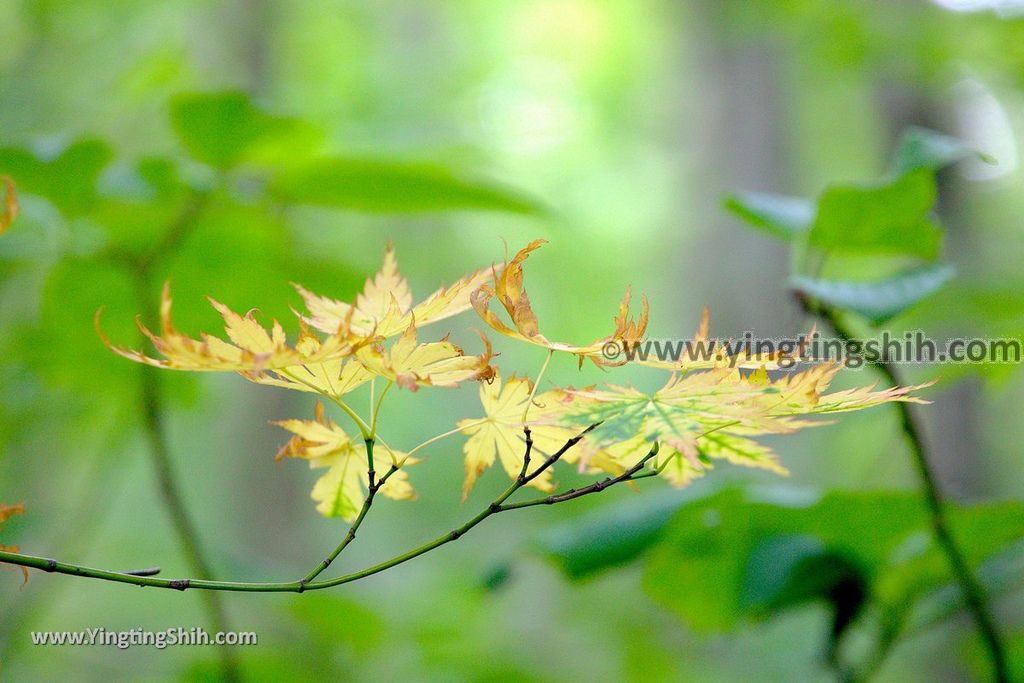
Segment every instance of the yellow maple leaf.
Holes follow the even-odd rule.
[[[475,291],[470,298],[472,305],[482,319],[493,329],[501,334],[552,350],[574,354],[578,357],[581,366],[584,358],[589,358],[597,365],[621,365],[625,360],[610,360],[602,355],[609,342],[628,345],[638,344],[643,338],[648,324],[648,303],[645,296],[642,300],[642,310],[639,317],[635,319],[630,316],[631,291],[628,287],[620,304],[618,314],[614,319],[615,327],[612,333],[587,345],[581,346],[551,341],[540,332],[537,318],[532,309],[531,302],[523,285],[524,275],[522,264],[532,251],[544,244],[546,240],[535,240],[517,253],[493,279],[493,285],[485,285]],[[513,327],[506,324],[488,305],[495,298],[509,316]]]
[[[344,430],[333,421],[325,418],[323,404],[318,402],[315,408],[315,420],[290,419],[278,421],[272,423],[289,431],[294,435],[278,452],[275,459],[280,460],[286,457],[313,459],[346,449],[351,445],[351,439]]]
[[[372,379],[374,375],[353,356],[345,358],[334,358],[319,362],[311,360],[321,356],[322,341],[303,326],[295,346],[305,360],[302,365],[285,367],[281,369],[242,373],[246,378],[255,383],[280,387],[338,398],[356,389]]]
[[[456,426],[469,438],[464,445],[465,463],[465,475],[462,496],[464,501],[480,475],[498,459],[509,476],[515,478],[520,474],[525,451],[524,416],[529,405],[533,386],[529,379],[512,376],[503,384],[500,376],[496,375],[491,381],[480,384],[480,400],[486,417],[460,420]],[[554,390],[533,397],[533,421],[531,425],[534,464],[537,465],[581,431],[551,424],[563,401],[562,391]],[[547,492],[553,488],[550,468],[528,484]],[[572,449],[565,456],[567,462],[571,462],[577,455]]]
[[[354,305],[315,294],[299,285],[294,285],[304,300],[308,314],[301,317],[306,323],[323,332],[332,334],[341,328],[349,329],[357,333],[386,338],[405,332],[414,321],[421,326],[456,315],[471,308],[470,294],[491,279],[499,269],[493,267],[480,270],[455,282],[450,286],[440,288],[418,305],[412,306],[413,299],[407,281],[400,273],[392,246],[387,246],[381,271],[373,278],[367,280],[363,290],[357,297]]]
[[[329,469],[314,485],[310,498],[318,503],[317,509],[324,517],[338,517],[350,522],[357,516],[369,486],[367,453],[365,443],[354,443],[334,421],[325,418],[322,404],[317,403],[314,420],[289,419],[273,423],[291,432],[294,436],[278,451],[277,459],[288,457],[308,460],[312,469]],[[419,462],[379,443],[376,448],[388,455],[391,464],[397,464],[402,468],[393,473],[380,488],[381,495],[398,500],[410,500],[416,497],[404,467]]]
[[[19,205],[16,194],[13,180],[8,176],[0,176],[0,179],[4,186],[4,195],[3,208],[0,212],[0,235],[6,232],[17,216],[19,211]]]
[[[317,481],[311,493],[311,498],[318,503],[317,509],[324,517],[339,517],[349,522],[355,521],[369,484],[365,444],[353,444],[348,448],[311,461],[311,467],[318,468],[327,467],[328,471]],[[382,495],[395,500],[415,500],[416,494],[403,467],[419,462],[414,458],[405,458],[403,452],[389,452],[394,462],[403,462],[402,468],[393,473],[379,490]]]
[[[0,504],[0,530],[2,530],[4,523],[14,515],[24,514],[25,510],[24,504],[8,505]],[[19,552],[20,547],[0,544],[0,550],[11,552]],[[26,567],[19,567],[23,575],[24,582],[27,582],[29,577]]]
[[[635,363],[643,366],[684,373],[701,369],[710,369],[723,366],[746,369],[768,369],[773,370],[792,366],[798,360],[801,350],[800,345],[788,350],[783,348],[761,353],[752,345],[735,344],[719,339],[710,339],[709,334],[710,323],[708,306],[704,306],[699,324],[691,339],[678,345],[678,358],[666,357],[661,359],[655,354],[645,353],[645,357],[637,357],[634,352]],[[809,339],[813,337],[815,330],[814,326],[803,339]]]
[[[409,390],[415,391],[421,386],[455,387],[463,381],[476,380],[488,380],[495,372],[489,363],[492,356],[490,342],[481,334],[485,347],[484,353],[478,356],[465,355],[462,349],[446,339],[437,342],[417,343],[415,324],[411,323],[402,336],[387,349],[379,342],[360,348],[356,356],[361,364],[372,374],[384,377]]]
[[[611,386],[603,390],[567,391],[572,403],[558,416],[561,424],[579,427],[601,423],[588,437],[590,453],[604,456],[603,468],[612,472],[637,463],[656,440],[663,445],[652,465],[674,485],[684,485],[703,474],[717,460],[766,469],[783,475],[786,471],[771,450],[749,437],[761,435],[791,433],[803,428],[823,425],[827,422],[799,419],[837,412],[859,410],[894,401],[927,403],[912,393],[930,384],[876,390],[873,385],[830,393],[825,393],[840,367],[835,364],[822,364],[772,380],[763,369],[747,375],[727,365],[682,376],[673,373],[664,387],[649,395],[632,387]]]
[[[203,333],[198,340],[176,331],[171,315],[172,301],[168,282],[162,290],[160,312],[161,334],[157,335],[137,320],[140,330],[150,341],[163,358],[154,358],[142,352],[113,344],[103,332],[99,323],[101,311],[96,314],[96,327],[104,343],[114,352],[131,360],[160,368],[191,371],[231,371],[257,374],[267,370],[294,367],[345,357],[370,340],[356,337],[341,328],[321,342],[312,353],[307,349],[305,353],[288,345],[285,333],[279,322],[274,319],[270,331],[263,327],[250,312],[243,316],[211,298],[210,303],[222,316],[229,341]]]

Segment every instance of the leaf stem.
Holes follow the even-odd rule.
[[[637,463],[621,474],[614,477],[607,477],[584,487],[521,502],[502,505],[502,511],[525,508],[540,505],[552,505],[570,500],[594,493],[598,493],[616,484],[627,481],[645,478],[652,476],[657,476],[657,472],[651,471],[638,474],[645,466],[647,462],[656,456],[659,450],[658,442],[655,442],[646,456]]]
[[[337,396],[325,392],[320,388],[298,376],[286,368],[274,371],[284,376],[311,389],[316,393],[329,399],[338,406],[354,421],[364,440],[373,438],[370,426],[363,420],[361,416]]]
[[[461,432],[466,429],[491,421],[491,418],[481,418],[483,419],[461,427],[457,427],[435,436],[419,444],[409,451],[407,455],[411,456],[416,452],[427,446],[443,439]]]
[[[554,350],[550,348],[534,382],[528,399],[524,409],[522,421],[525,425],[527,421],[529,411],[533,404],[533,401],[541,381],[551,361],[554,354]]]
[[[359,429],[364,440],[372,440],[373,438],[371,429],[358,413],[357,413],[341,399],[333,396],[328,397],[349,416],[356,424]]]
[[[389,390],[393,385],[393,381],[389,380],[378,396],[376,402],[372,407],[370,430],[370,436],[375,438],[377,427],[378,418],[384,398]]]

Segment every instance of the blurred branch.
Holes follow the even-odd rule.
[[[173,459],[165,436],[164,419],[165,411],[157,374],[152,368],[142,367],[139,376],[139,389],[142,408],[142,423],[162,500],[191,571],[202,579],[214,575],[200,541],[198,529],[187,508],[173,466]],[[155,319],[160,315],[148,302],[153,268],[162,257],[172,252],[185,240],[195,227],[196,220],[209,201],[210,193],[195,191],[190,195],[182,209],[153,248],[144,255],[128,262],[132,274],[140,309],[147,312],[146,318]],[[228,627],[225,609],[221,597],[213,593],[205,593],[202,600],[207,619],[215,632],[228,632]],[[218,648],[223,680],[231,682],[242,681],[242,676],[234,647]],[[125,572],[125,574],[146,577],[154,577],[158,570],[154,573]]]
[[[166,579],[91,568],[50,559],[4,551],[0,551],[0,562],[33,568],[48,572],[136,585],[179,590],[197,589],[207,591],[258,592],[290,592],[299,593],[330,588],[363,579],[399,565],[459,539],[491,515],[541,504],[549,504],[571,500],[602,491],[615,484],[645,477],[637,474],[658,452],[657,442],[643,459],[620,475],[577,490],[571,490],[536,501],[528,501],[524,504],[504,504],[510,497],[551,467],[597,425],[593,425],[568,441],[563,446],[534,469],[530,470],[533,441],[529,428],[525,428],[526,444],[522,466],[519,474],[505,491],[474,517],[462,525],[414,549],[368,568],[332,579],[317,581],[308,578],[318,576],[350,543],[372,504],[369,493],[359,517],[335,552],[306,578],[292,582],[266,583],[215,581],[203,579]],[[376,485],[378,489],[399,467],[393,466]],[[556,499],[548,503],[548,498]]]
[[[156,369],[145,367],[140,369],[140,390],[142,402],[143,427],[154,467],[161,496],[182,550],[193,573],[203,578],[212,577],[212,572],[199,538],[199,533],[184,501],[173,467],[173,461],[164,434],[162,400],[159,391]],[[228,632],[227,621],[223,602],[217,594],[203,593],[203,601],[207,619],[215,632]],[[226,646],[218,649],[223,676],[226,681],[242,681],[234,648]],[[149,577],[155,574],[125,571],[125,575]]]
[[[998,683],[1009,683],[1010,678],[1004,644],[1001,639],[983,587],[972,571],[963,552],[950,531],[937,481],[931,467],[924,443],[923,432],[909,403],[896,401],[892,406],[899,411],[902,429],[910,447],[912,458],[920,480],[922,493],[928,509],[931,528],[940,548],[947,558],[955,579],[963,592],[967,608],[972,616],[992,663],[994,678]],[[836,310],[799,294],[796,297],[805,311],[818,317],[830,326],[843,342],[849,344],[856,338],[853,332],[846,327]],[[893,364],[884,358],[871,363],[892,386],[903,385]]]

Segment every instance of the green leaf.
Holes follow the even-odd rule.
[[[84,139],[72,143],[56,156],[44,157],[19,148],[0,149],[0,174],[10,175],[18,186],[19,192],[26,192],[46,198],[67,218],[75,218],[88,212],[94,205],[97,195],[97,182],[101,173],[113,156],[108,144],[98,140]]]
[[[990,158],[968,147],[959,139],[921,127],[909,127],[904,131],[893,158],[891,172],[893,176],[900,176],[910,171],[921,169],[929,169],[936,171],[964,159],[974,157],[990,161]]]
[[[758,228],[778,238],[789,241],[809,230],[814,220],[816,208],[815,203],[809,199],[757,192],[738,192],[725,200],[725,207],[754,227]]]
[[[830,636],[830,652],[835,652],[841,638],[865,607],[869,586],[869,577],[856,561],[841,553],[828,551],[816,537],[805,535],[770,537],[756,545],[749,555],[743,584],[740,590],[741,611],[763,619],[813,601],[824,600],[832,607],[833,621]]]
[[[814,501],[791,489],[777,487],[757,501],[736,490],[727,491],[684,505],[663,530],[659,544],[650,551],[645,578],[647,592],[698,630],[727,630],[744,618],[765,616],[819,597],[833,604],[839,631],[860,611],[858,592],[864,592],[885,605],[905,605],[917,597],[947,585],[951,578],[946,560],[932,541],[927,512],[918,494],[910,492],[831,492]],[[1002,548],[1009,541],[1024,536],[1024,506],[1019,502],[947,508],[950,525],[972,567]]]
[[[556,527],[538,537],[535,542],[535,549],[551,560],[572,579],[582,579],[635,560],[655,544],[664,528],[679,507],[688,499],[694,497],[672,490],[645,495],[643,500],[633,500],[603,507],[576,520]]]
[[[892,181],[874,185],[843,185],[830,187],[821,196],[816,217],[808,237],[810,245],[826,251],[884,254],[903,254],[916,256],[926,260],[934,260],[939,254],[942,232],[929,216],[936,198],[935,181],[931,170],[917,170],[908,173]]]
[[[544,210],[538,202],[513,190],[484,181],[463,177],[442,166],[433,164],[345,158],[324,158],[278,177],[274,185],[275,193],[285,201],[375,213],[402,213],[456,210],[487,210],[539,215]]]
[[[97,202],[90,214],[92,221],[104,231],[110,243],[121,252],[140,255],[152,249],[181,215],[187,202],[191,201],[193,190],[179,178],[176,166],[168,160],[150,157],[142,159],[134,166],[115,167],[114,172],[109,174],[104,183],[105,193]]]
[[[261,161],[275,164],[284,163],[296,157],[305,157],[320,134],[298,119],[271,115],[256,107],[245,93],[231,91],[212,93],[188,93],[175,96],[170,105],[172,126],[184,146],[194,158],[222,170],[228,169],[245,161]]]
[[[923,299],[937,291],[955,276],[955,268],[948,264],[933,264],[907,270],[891,278],[873,282],[853,282],[828,280],[797,276],[790,280],[793,289],[833,307],[854,312],[867,318],[872,324],[879,325],[899,315]]]

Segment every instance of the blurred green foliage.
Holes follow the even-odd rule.
[[[789,285],[881,324],[951,336],[1020,334],[1024,300],[1020,270],[1020,93],[1024,85],[1024,20],[990,11],[953,12],[937,3],[810,0],[609,3],[592,0],[349,3],[75,3],[22,0],[0,5],[0,172],[16,178],[23,211],[0,247],[0,501],[28,503],[28,516],[8,522],[3,536],[31,551],[104,566],[161,564],[170,575],[186,571],[158,502],[138,432],[138,368],[107,353],[92,328],[97,308],[112,339],[135,343],[134,315],[151,316],[164,278],[173,282],[177,323],[191,333],[217,326],[204,295],[284,320],[296,301],[290,280],[342,299],[356,293],[389,238],[420,291],[494,261],[538,235],[553,239],[531,274],[531,295],[556,339],[584,340],[602,332],[625,283],[652,295],[653,335],[689,335],[703,302],[712,305],[714,332],[792,333],[808,323],[784,295]],[[260,632],[262,646],[240,653],[247,678],[371,680],[834,680],[836,663],[858,665],[899,632],[877,680],[921,680],[988,675],[958,595],[925,527],[914,485],[891,415],[880,411],[804,437],[781,450],[797,484],[822,493],[808,500],[758,494],[762,474],[722,469],[723,489],[613,491],[569,507],[523,513],[394,573],[325,595],[226,598],[232,627]],[[310,406],[231,378],[191,378],[162,374],[177,469],[219,576],[256,580],[299,576],[337,542],[339,526],[316,518],[307,497],[311,473],[271,462],[282,436],[265,423]],[[155,680],[214,680],[220,672],[212,649],[48,650],[28,646],[29,629],[192,627],[205,619],[196,596],[136,591],[39,575],[23,589],[4,571],[0,617],[0,677],[105,679],[145,674]],[[1021,376],[1012,365],[909,369],[916,379],[944,375],[926,414],[944,484],[971,499],[1021,498]],[[488,498],[497,480],[485,476],[465,508],[458,508],[458,447],[432,449],[415,508],[382,505],[347,561],[365,565],[451,527]],[[993,593],[1007,638],[1020,649],[1019,503],[979,502],[952,507],[955,531]],[[397,396],[393,442],[423,440],[470,413],[471,389],[423,403]],[[551,368],[552,382],[581,385],[609,378],[567,366]],[[783,242],[762,240],[719,210],[726,195],[729,209]],[[503,348],[503,365],[539,368],[538,355]],[[574,578],[527,558],[531,543]]]

